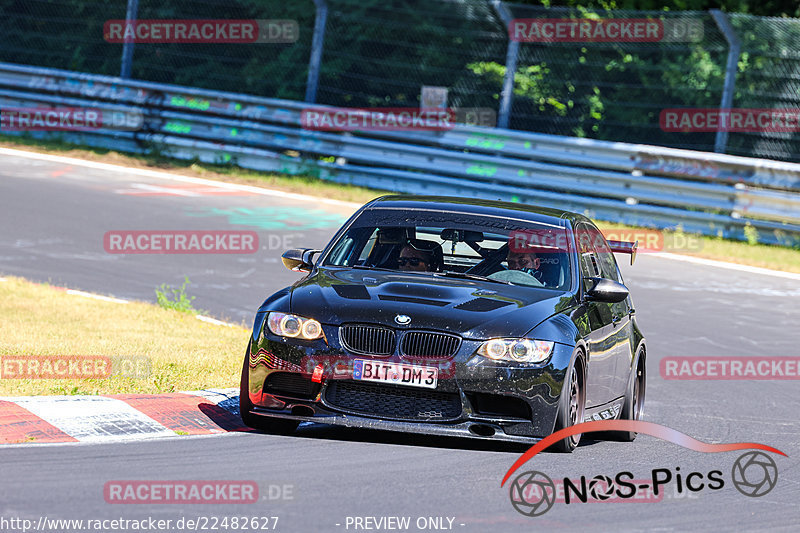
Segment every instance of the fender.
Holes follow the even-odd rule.
[[[286,287],[269,296],[260,306],[256,313],[252,332],[251,336],[252,342],[257,342],[263,327],[263,324],[267,314],[270,311],[291,312],[290,305],[291,287]]]
[[[575,360],[579,357],[583,357],[584,361],[584,369],[583,382],[585,387],[586,375],[588,373],[587,352],[587,347],[584,341],[581,338],[576,344],[570,362],[565,371],[565,375],[569,375],[575,364]],[[559,403],[564,399],[560,397],[563,395],[564,388],[562,383],[561,389],[559,392]],[[556,419],[554,418],[552,427],[549,433],[553,433],[555,430]]]

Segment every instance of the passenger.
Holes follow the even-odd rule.
[[[507,261],[508,269],[521,271],[530,274],[539,281],[543,281],[543,272],[541,269],[541,259],[533,252],[522,253],[509,250],[506,260]]]
[[[534,252],[525,253],[513,252],[509,250],[506,261],[509,269],[516,270],[536,270],[540,269],[541,261]]]

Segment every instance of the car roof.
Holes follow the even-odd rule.
[[[460,213],[480,215],[488,215],[522,219],[565,227],[568,220],[572,223],[579,221],[590,221],[581,214],[563,210],[527,204],[472,198],[437,196],[400,195],[388,195],[376,199],[365,206],[365,210],[382,208],[419,209],[456,212]]]

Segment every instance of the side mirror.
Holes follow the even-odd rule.
[[[322,251],[320,250],[305,248],[301,248],[299,249],[290,249],[283,253],[281,257],[284,266],[289,269],[296,272],[310,272],[313,267],[312,256]]]
[[[604,278],[583,278],[591,283],[591,287],[585,292],[587,300],[608,303],[616,303],[625,300],[629,295],[628,289],[622,284],[612,280]]]

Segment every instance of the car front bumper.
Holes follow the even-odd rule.
[[[573,351],[571,346],[557,344],[552,356],[545,364],[528,366],[492,361],[474,354],[480,341],[464,341],[458,354],[447,362],[439,362],[440,376],[435,392],[447,395],[456,405],[451,414],[443,417],[434,411],[433,417],[393,416],[332,402],[328,390],[332,383],[363,383],[352,379],[352,360],[370,358],[348,354],[337,346],[320,346],[312,342],[294,343],[281,339],[262,336],[250,349],[247,382],[252,415],[343,426],[435,435],[498,440],[523,443],[533,443],[552,433],[555,425],[561,388]],[[306,395],[270,389],[271,377],[277,373],[283,373],[283,377],[309,386]],[[373,360],[426,366],[432,362],[406,360],[399,357],[387,357]],[[410,394],[423,394],[428,390],[387,384],[386,387]],[[515,405],[512,413],[496,407],[509,402]],[[383,384],[370,383],[370,387],[383,387]]]

